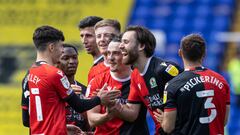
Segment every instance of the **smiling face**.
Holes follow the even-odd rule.
[[[110,66],[110,71],[112,72],[116,72],[123,71],[120,69],[122,69],[127,66],[123,64],[122,61],[123,56],[119,47],[120,43],[121,42],[112,42],[114,41],[110,42],[107,50],[107,59]]]
[[[61,70],[63,70],[64,73],[68,76],[76,75],[75,74],[77,70],[78,64],[78,55],[76,51],[71,47],[64,47],[64,50],[59,61],[59,65],[58,65]]]
[[[98,48],[97,47],[95,34],[94,27],[88,27],[80,29],[80,34],[81,40],[88,54],[92,54],[93,55],[97,53],[98,52]]]
[[[117,30],[114,29],[116,28],[109,26],[104,26],[102,27],[97,27],[99,28],[95,29],[96,39],[97,45],[100,52],[102,54],[106,55],[107,51],[108,45],[114,36],[118,34]]]
[[[135,32],[133,31],[128,31],[124,33],[122,37],[122,42],[121,40],[120,48],[122,52],[123,56],[123,60],[122,62],[127,65],[133,65],[136,61],[137,60],[139,55],[138,50],[138,43],[135,37],[136,37]]]

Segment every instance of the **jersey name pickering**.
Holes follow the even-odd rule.
[[[191,91],[189,90],[198,84],[203,83],[209,83],[213,84],[219,88],[220,89],[224,88],[223,87],[223,83],[216,78],[212,76],[197,76],[199,77],[195,77],[190,79],[189,80],[184,86],[180,88],[180,92],[181,90],[182,92],[188,90],[186,91]]]

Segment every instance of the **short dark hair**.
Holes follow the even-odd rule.
[[[180,49],[182,49],[183,55],[187,60],[194,62],[199,60],[203,60],[202,59],[205,55],[205,41],[203,37],[199,34],[192,34],[188,35],[182,38],[181,42]]]
[[[113,37],[111,41],[112,42],[121,42],[121,35],[117,35]]]
[[[121,26],[119,21],[117,20],[109,19],[106,19],[102,20],[96,23],[96,26],[95,24],[94,29],[96,29],[100,27],[109,26],[113,27],[114,29],[115,27],[115,31],[116,29],[119,33],[121,30]]]
[[[96,23],[102,20],[103,20],[103,18],[96,16],[88,16],[86,17],[79,22],[78,28],[81,29],[88,27],[94,27]]]
[[[65,39],[63,34],[62,31],[59,30],[51,26],[47,26],[47,25],[45,26],[41,26],[36,29],[33,34],[33,41],[37,50],[42,51],[46,50],[47,45],[48,43],[52,43],[58,41],[64,41]]]
[[[156,46],[156,39],[152,32],[146,28],[141,26],[131,26],[127,27],[127,28],[124,33],[128,31],[134,31],[136,36],[136,39],[138,43],[146,45],[145,46],[144,51],[146,55],[146,57],[151,57],[154,53]]]
[[[70,47],[68,48],[73,48],[77,54],[78,56],[78,51],[77,47],[74,46],[74,45],[66,43],[64,43],[63,46],[65,48]]]

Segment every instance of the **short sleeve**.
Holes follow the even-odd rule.
[[[164,78],[166,79],[163,79],[167,81],[165,82],[167,82],[173,78],[175,77],[182,72],[182,70],[179,66],[169,63],[168,62],[164,72]]]
[[[61,70],[58,70],[58,71],[52,74],[52,78],[51,79],[53,84],[55,88],[58,92],[61,98],[64,99],[68,97],[73,91],[70,86],[70,84],[67,77],[66,76]]]
[[[89,69],[88,78],[88,85],[90,82],[94,77],[95,71],[94,73],[94,69],[93,71],[94,67],[91,67],[90,71]]]
[[[139,95],[139,91],[141,86],[138,86],[136,82],[136,75],[132,74],[131,77],[130,92],[129,91],[128,102],[131,103],[141,103],[141,99]]]
[[[84,95],[88,98],[92,98],[90,97],[94,96],[93,93],[95,91],[98,89],[102,89],[101,88],[98,84],[99,83],[98,78],[96,78],[96,77],[92,79],[89,83],[87,87],[86,94]]]
[[[22,99],[21,103],[22,109],[27,110],[28,110],[29,104],[29,96],[30,94],[28,85],[27,74],[22,81]]]

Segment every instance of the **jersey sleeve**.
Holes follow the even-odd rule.
[[[88,85],[90,82],[94,77],[95,72],[94,71],[94,67],[91,67],[90,71],[89,69],[88,78]]]
[[[81,93],[84,95],[86,94],[86,91],[87,87],[83,84],[77,81],[77,85],[81,87],[82,91]]]
[[[164,74],[162,75],[164,75],[164,79],[162,79],[166,82],[165,83],[169,81],[173,78],[175,77],[182,72],[182,68],[180,68],[177,64],[171,63],[167,63],[167,65],[164,70]]]
[[[227,82],[226,82],[225,86],[226,84],[226,105],[230,105],[230,88]]]
[[[22,109],[27,110],[28,110],[29,104],[29,99],[30,91],[29,90],[27,76],[29,74],[25,74],[27,75],[23,78],[22,83],[22,98],[21,103]]]
[[[99,77],[96,77],[92,79],[89,83],[87,87],[86,94],[84,95],[88,98],[90,98],[96,95],[92,94],[98,89],[101,89],[100,84],[99,86],[100,80],[97,78]]]
[[[70,84],[67,77],[66,76],[61,70],[57,70],[59,71],[52,73],[52,77],[51,80],[55,88],[58,92],[61,98],[64,99],[68,97],[73,91],[70,86]]]
[[[167,84],[164,91],[164,100],[165,106],[164,111],[168,112],[174,110],[176,110],[177,106],[176,97],[176,93],[173,91],[175,91],[173,87],[172,86]]]
[[[135,73],[132,73],[131,78],[130,91],[128,97],[128,102],[131,103],[141,103],[141,99],[139,95],[139,92],[137,92],[141,89],[140,88],[138,88],[142,86],[138,86],[136,81],[137,77],[136,79],[136,75],[133,74]]]

